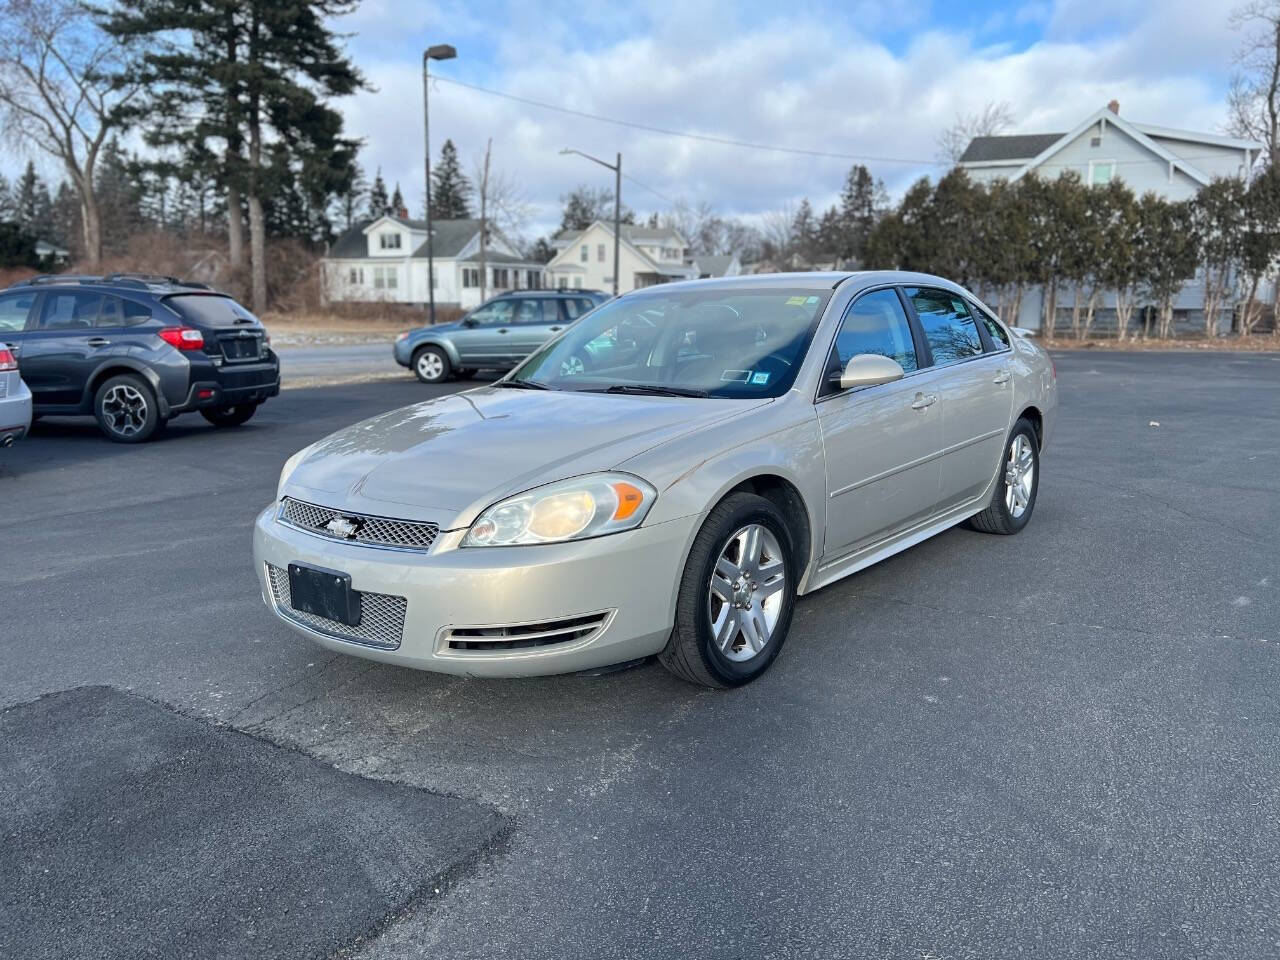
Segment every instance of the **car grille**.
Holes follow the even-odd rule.
[[[439,525],[432,523],[385,518],[349,513],[319,506],[285,497],[280,515],[282,521],[293,526],[318,535],[351,542],[410,550],[428,551],[439,535]],[[351,538],[340,537],[324,528],[337,516],[358,521],[358,528]]]
[[[481,627],[453,627],[446,630],[443,640],[448,650],[468,653],[499,652],[573,643],[593,638],[601,632],[612,615],[612,610],[603,612],[558,620],[524,624]]]
[[[402,639],[407,600],[401,597],[370,592],[360,592],[361,624],[354,626],[294,609],[291,605],[290,582],[287,570],[268,563],[266,567],[273,600],[278,613],[283,617],[330,637],[382,649],[397,649]]]

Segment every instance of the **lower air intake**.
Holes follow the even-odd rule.
[[[599,634],[610,619],[611,611],[551,621],[513,625],[478,627],[450,627],[445,634],[445,643],[449,651],[473,653],[500,652],[538,648],[582,642]]]
[[[332,638],[388,650],[399,648],[402,638],[407,602],[403,597],[367,592],[360,593],[361,623],[355,626],[294,609],[291,604],[290,580],[287,570],[268,563],[266,569],[275,609],[280,616]]]

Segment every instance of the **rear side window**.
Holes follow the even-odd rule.
[[[0,331],[19,331],[25,328],[27,319],[37,295],[33,292],[25,292],[0,296]]]
[[[894,359],[907,373],[919,367],[908,320],[896,290],[886,289],[866,293],[849,306],[837,335],[829,364],[828,375],[842,371],[852,357],[862,354],[874,354]]]
[[[39,324],[40,329],[66,330],[87,328],[96,326],[103,298],[101,294],[75,291],[51,291],[46,293]]]
[[[1010,346],[1008,336],[1005,330],[993,317],[980,307],[975,306],[974,310],[985,327],[988,333],[995,351],[1006,349]]]
[[[943,290],[928,288],[907,288],[906,292],[915,309],[936,365],[945,365],[983,354],[982,342],[973,313],[961,297]]]
[[[216,294],[184,294],[165,298],[164,302],[177,311],[189,322],[209,326],[226,326],[245,321],[256,322],[256,318],[251,312],[229,297]]]

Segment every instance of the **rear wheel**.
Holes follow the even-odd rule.
[[[732,494],[714,508],[695,539],[679,588],[675,628],[659,659],[672,673],[692,683],[721,688],[739,686],[755,679],[771,666],[787,637],[794,607],[796,582],[793,540],[781,511],[772,502],[753,493]]]
[[[969,525],[977,531],[1008,536],[1019,532],[1030,520],[1036,501],[1039,473],[1039,452],[1035,429],[1029,421],[1021,418],[1015,425],[1006,444],[991,502],[985,510],[970,519]]]
[[[442,382],[448,379],[450,372],[450,362],[444,351],[437,347],[429,346],[419,349],[413,356],[413,370],[420,382],[433,384]]]
[[[210,423],[217,427],[233,427],[241,425],[251,419],[258,407],[258,403],[246,403],[232,404],[200,409],[201,415]]]
[[[94,403],[94,414],[103,433],[112,441],[123,443],[141,443],[151,438],[161,425],[157,403],[153,391],[141,377],[130,374],[122,374],[108,378],[96,391]]]

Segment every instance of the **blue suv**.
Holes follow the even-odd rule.
[[[249,421],[262,401],[279,394],[280,368],[263,324],[236,301],[201,284],[148,275],[114,274],[106,276],[43,276],[18,283],[0,292],[0,341],[7,343],[31,392],[34,415],[93,415],[109,440],[134,444],[151,438],[173,416],[196,410],[217,427],[234,427]]]
[[[423,383],[439,383],[454,377],[466,379],[481,369],[509,370],[544,343],[585,314],[610,298],[606,293],[589,290],[529,290],[505,293],[490,300],[465,315],[458,322],[415,328],[397,336],[393,349],[396,362],[411,369]]]

